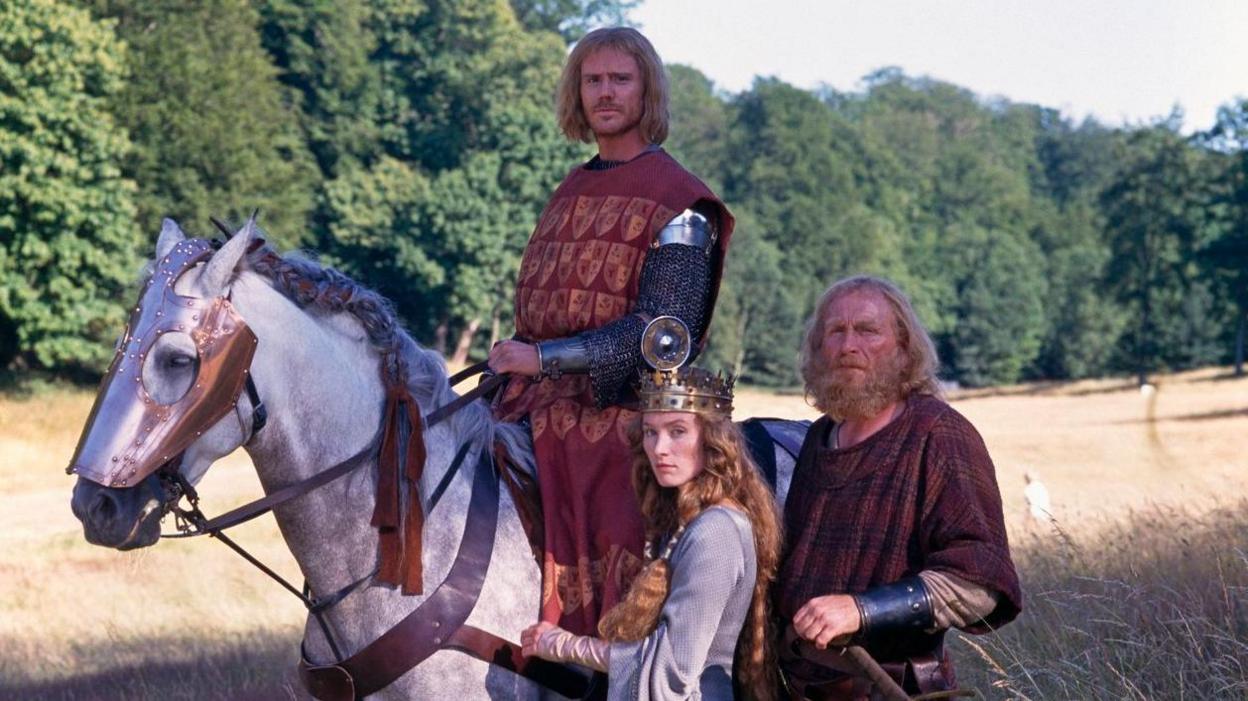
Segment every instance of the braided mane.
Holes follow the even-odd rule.
[[[416,397],[431,403],[443,403],[450,393],[444,360],[436,352],[420,347],[401,326],[392,303],[380,294],[360,284],[332,267],[323,266],[308,257],[296,254],[281,255],[267,245],[248,254],[247,261],[250,269],[268,280],[274,288],[302,309],[332,314],[349,313],[363,328],[372,346],[381,357],[384,379],[397,385],[406,385]]]
[[[429,409],[449,402],[456,396],[448,384],[445,363],[440,354],[422,347],[402,328],[392,303],[382,295],[362,285],[334,268],[322,265],[309,257],[295,253],[279,254],[271,246],[265,245],[247,255],[249,268],[269,281],[273,288],[301,308],[329,314],[349,313],[364,329],[372,346],[381,357],[388,377],[405,381],[411,392]],[[531,457],[531,440],[526,429],[509,423],[494,423],[488,408],[483,403],[473,403],[456,412],[450,420],[462,436],[483,432],[502,442],[518,465],[532,473],[536,469]]]

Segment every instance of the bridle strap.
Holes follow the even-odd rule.
[[[239,525],[271,511],[272,509],[329,483],[359,468],[376,450],[380,440],[380,431],[367,445],[354,455],[328,469],[299,482],[284,487],[260,499],[248,503],[210,520],[203,517],[194,502],[189,517],[193,530],[177,534],[161,534],[166,538],[184,538],[205,535],[219,535],[221,531]]]
[[[253,408],[252,417],[252,425],[250,434],[244,444],[249,443],[267,423],[267,409],[261,400],[250,370],[246,373],[245,388]]]
[[[203,517],[193,502],[190,514],[199,516],[198,522],[192,518],[193,531],[175,534],[161,534],[166,538],[185,538],[208,534],[213,535],[267,513],[275,507],[329,483],[361,466],[366,458],[376,453],[383,433],[379,430],[365,447],[344,461],[326,470],[209,520]],[[426,428],[431,427],[503,382],[507,375],[492,375],[475,388],[428,415],[425,420]],[[253,407],[252,437],[267,424],[267,412],[249,372],[245,384]],[[482,362],[469,367],[449,379],[452,385],[488,369],[487,363]],[[186,480],[179,480],[184,491],[190,489],[189,494],[195,494]],[[454,470],[448,469],[447,474],[453,476]]]

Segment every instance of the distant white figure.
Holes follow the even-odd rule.
[[[1024,473],[1025,484],[1024,497],[1028,508],[1027,517],[1029,522],[1040,524],[1047,524],[1053,520],[1052,509],[1049,492],[1034,471],[1029,470]]]
[[[1152,396],[1156,391],[1156,386],[1148,382],[1140,384],[1139,389],[1141,395],[1147,398]]]

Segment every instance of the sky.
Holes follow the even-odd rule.
[[[861,89],[860,78],[879,68],[896,65],[912,76],[928,76],[968,88],[983,97],[995,96],[1056,108],[1077,122],[1089,115],[1108,125],[1140,125],[1168,115],[1176,103],[1184,109],[1184,132],[1207,129],[1215,122],[1217,107],[1238,96],[1248,98],[1248,0],[769,0],[646,0],[629,14],[666,62],[692,65],[710,78],[721,91],[747,90],[756,75],[773,76],[805,89],[825,84],[845,93]]]

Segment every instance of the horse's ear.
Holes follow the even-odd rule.
[[[196,285],[197,291],[204,297],[214,297],[222,295],[240,261],[256,236],[257,228],[253,218],[248,220],[242,229],[213,254],[205,266]]]
[[[162,222],[162,226],[156,246],[156,253],[155,257],[159,259],[163,258],[171,252],[176,245],[187,238],[175,221],[169,218],[165,218]]]

